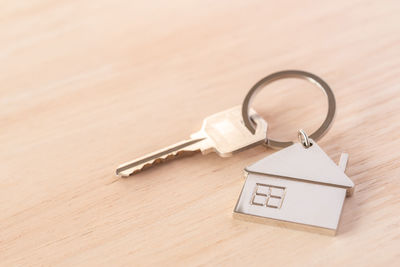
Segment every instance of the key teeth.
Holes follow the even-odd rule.
[[[154,166],[183,156],[190,156],[200,151],[200,150],[191,151],[185,150],[181,150],[161,157],[153,160],[153,161],[145,163],[141,168],[133,168],[131,172],[124,175],[124,171],[120,172],[121,177],[127,177],[133,175],[134,175],[145,170]]]

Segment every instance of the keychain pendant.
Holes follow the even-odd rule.
[[[348,155],[343,153],[338,167],[313,140],[306,138],[309,144],[301,143],[296,143],[269,156],[249,166],[245,169],[247,177],[234,210],[234,218],[264,223],[287,226],[298,229],[313,231],[324,234],[335,235],[337,230],[342,210],[344,199],[352,194],[355,185],[344,172],[346,167]]]

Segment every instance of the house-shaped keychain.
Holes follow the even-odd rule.
[[[345,197],[352,195],[354,184],[344,172],[347,162],[347,154],[342,154],[339,165],[335,164],[315,142],[311,140],[311,146],[307,148],[300,143],[296,143],[265,158],[246,168],[247,177],[234,211],[234,217],[236,218],[258,222],[286,225],[305,230],[312,230],[321,233],[334,235],[337,229]]]

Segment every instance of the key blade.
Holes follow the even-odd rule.
[[[126,177],[141,171],[146,168],[180,156],[188,156],[200,151],[201,147],[200,143],[206,139],[205,137],[199,137],[183,141],[154,152],[142,157],[129,162],[127,162],[119,166],[116,170],[116,174],[121,176]]]

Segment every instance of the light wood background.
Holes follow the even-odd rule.
[[[400,1],[156,1],[54,1],[48,0],[12,1],[0,0],[0,266],[156,266],[400,266]],[[354,196],[346,200],[338,234],[334,237],[234,220],[232,211],[244,181],[242,168],[274,152],[261,146],[224,159],[215,155],[195,156],[168,163],[127,179],[117,178],[114,173],[118,164],[186,138],[200,127],[205,116],[239,104],[250,87],[264,76],[283,69],[299,69],[313,72],[327,81],[336,94],[338,109],[335,123],[329,133],[318,143],[336,162],[342,150],[351,154],[347,173],[357,185]],[[291,79],[268,86],[257,98],[253,107],[269,122],[269,136],[280,139],[295,139],[297,129],[301,127],[310,133],[318,127],[326,113],[326,102],[321,92],[305,82]]]

